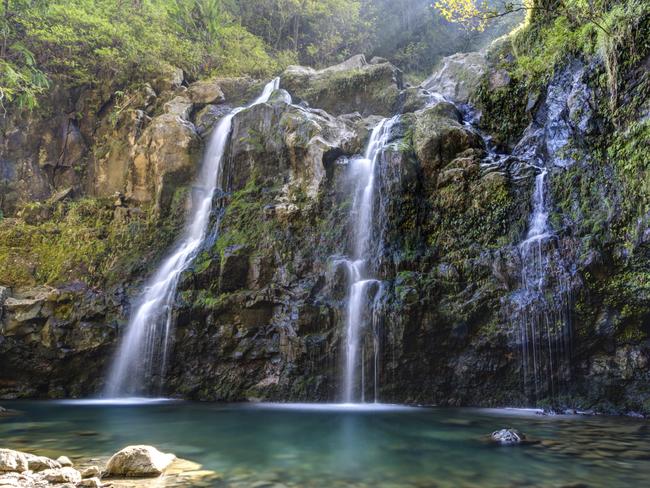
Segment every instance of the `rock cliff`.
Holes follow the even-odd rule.
[[[363,363],[377,375],[380,401],[483,406],[546,404],[622,412],[650,413],[648,317],[648,213],[629,202],[647,198],[647,187],[620,170],[619,160],[634,149],[610,134],[647,124],[647,106],[630,115],[624,130],[600,101],[611,95],[601,81],[607,67],[599,55],[574,57],[557,69],[551,78],[523,96],[506,40],[486,54],[453,55],[420,87],[404,86],[399,70],[382,60],[358,56],[325,71],[290,66],[281,77],[281,87],[267,102],[235,114],[221,193],[215,200],[219,229],[181,279],[175,311],[174,342],[165,393],[203,400],[335,401],[339,399],[348,276],[338,257],[349,253],[351,242],[349,160],[362,152],[370,130],[381,117],[401,112],[378,170],[375,266],[382,290],[372,290],[377,320],[364,333]],[[0,397],[86,396],[100,390],[107,362],[142,281],[179,231],[204,142],[215,122],[232,107],[252,98],[261,84],[247,79],[218,79],[189,84],[172,69],[151,83],[116,94],[106,87],[82,93],[58,108],[54,115],[9,117],[2,132],[3,234],[11,238],[48,232],[64,254],[68,225],[93,227],[85,238],[124,244],[111,250],[94,248],[92,259],[65,260],[46,274],[48,253],[3,247],[2,265],[13,269],[0,278]],[[528,255],[522,249],[535,209],[534,192],[544,171],[545,206],[552,238],[545,242],[544,303],[523,303]],[[531,319],[549,345],[537,370],[531,373],[526,346]],[[80,218],[74,211],[81,196],[94,202]],[[72,193],[61,199],[52,196],[69,187]],[[638,178],[647,178],[646,168],[637,167]]]

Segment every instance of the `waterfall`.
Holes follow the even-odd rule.
[[[238,107],[221,119],[211,134],[196,183],[199,189],[197,200],[193,206],[184,230],[174,249],[148,281],[135,312],[131,317],[126,332],[119,345],[110,370],[105,392],[107,397],[116,397],[147,393],[152,384],[162,387],[168,360],[168,353],[172,328],[172,310],[180,274],[189,266],[200,250],[204,242],[212,212],[213,197],[221,182],[223,166],[222,161],[229,139],[234,115],[248,107]],[[248,106],[266,102],[279,85],[279,77],[267,84],[258,98]]]
[[[569,387],[572,371],[573,330],[571,320],[574,291],[580,286],[580,279],[576,269],[575,252],[567,238],[560,239],[549,220],[553,206],[551,188],[553,174],[564,171],[578,162],[590,158],[581,146],[585,137],[592,129],[594,115],[590,100],[591,93],[585,82],[585,68],[581,61],[573,60],[555,74],[548,86],[542,102],[513,152],[514,156],[537,171],[531,200],[532,208],[526,236],[517,248],[521,263],[520,287],[511,296],[511,318],[516,339],[521,351],[521,371],[526,399],[536,402],[545,398],[556,399]]]
[[[570,311],[570,283],[558,247],[558,239],[548,222],[549,208],[547,183],[548,169],[538,167],[532,198],[532,208],[527,235],[517,248],[521,259],[521,287],[515,294],[515,319],[518,324],[524,390],[527,397],[537,400],[548,394],[552,399],[559,393],[563,381],[568,375],[570,364],[571,334]]]
[[[342,398],[345,403],[351,403],[359,400],[364,401],[365,374],[362,353],[362,335],[368,324],[368,316],[372,316],[370,295],[373,285],[378,285],[379,281],[372,277],[371,262],[373,232],[375,184],[376,166],[389,140],[392,127],[399,118],[397,117],[383,119],[373,129],[363,158],[355,158],[350,161],[349,176],[353,184],[353,199],[351,213],[352,232],[353,236],[352,259],[346,261],[349,270],[350,284],[348,295],[348,304],[346,312],[345,345],[345,365],[344,363]],[[373,341],[374,355],[374,368],[373,377],[375,402],[377,398],[377,339]],[[360,389],[361,393],[356,392]]]

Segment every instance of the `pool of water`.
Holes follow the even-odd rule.
[[[531,412],[479,409],[410,408],[386,406],[340,406],[305,404],[209,404],[158,400],[151,402],[2,402],[3,407],[21,411],[20,415],[0,418],[0,446],[48,455],[67,455],[74,458],[105,457],[129,444],[148,444],[201,464],[206,469],[219,472],[222,480],[210,482],[215,486],[358,487],[505,487],[578,485],[612,487],[646,486],[650,477],[650,422],[628,418],[541,416]],[[487,433],[504,427],[517,428],[539,443],[514,447],[495,447],[485,441]]]

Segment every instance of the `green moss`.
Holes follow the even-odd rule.
[[[263,188],[255,175],[251,175],[244,188],[232,194],[225,210],[225,214],[220,227],[219,236],[212,250],[221,256],[226,248],[235,245],[245,245],[253,249],[262,248],[264,241],[271,236],[276,220],[264,218],[264,207],[273,202],[275,190]]]
[[[156,220],[150,208],[143,211],[126,212],[117,218],[111,201],[107,199],[85,198],[79,200],[55,204],[49,211],[49,218],[42,222],[31,225],[20,219],[6,219],[0,222],[0,283],[11,286],[27,286],[37,284],[57,284],[79,279],[91,285],[100,285],[127,280],[136,269],[142,270],[147,262],[146,256],[155,256],[169,245],[179,226],[178,214],[174,214],[163,221]],[[29,203],[26,208],[33,210],[48,205],[41,203]]]

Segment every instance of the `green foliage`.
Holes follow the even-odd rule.
[[[118,85],[149,77],[170,64],[181,68],[192,77],[210,74],[224,76],[249,74],[266,78],[282,67],[269,52],[264,41],[247,31],[224,9],[221,0],[147,0],[135,2],[117,2],[113,0],[57,0],[28,2],[16,0],[7,2],[7,11],[3,8],[0,26],[5,42],[0,59],[0,95],[3,101],[15,102],[20,107],[35,107],[37,96],[49,88],[51,78],[68,87],[92,84],[108,78]],[[278,56],[284,62],[288,61],[286,56]]]
[[[358,0],[259,0],[231,2],[231,11],[249,31],[264,39],[274,52],[292,52],[295,58],[304,64],[321,65],[343,60],[351,55],[364,50],[369,36],[370,25],[362,16],[362,2]]]
[[[646,120],[632,124],[627,130],[617,132],[608,149],[608,156],[617,169],[621,180],[625,182],[624,189],[625,201],[629,211],[641,215],[648,210],[650,203],[650,159],[648,155],[648,141],[650,141],[650,121]]]
[[[595,51],[598,35],[597,28],[592,24],[576,25],[566,17],[557,17],[554,22],[535,31],[533,35],[522,32],[514,39],[513,46],[517,61],[513,74],[517,79],[524,80],[531,86],[540,86],[549,81],[555,66],[566,60],[569,55],[591,54]]]
[[[487,39],[445,22],[425,0],[212,0],[140,0],[136,1],[96,0],[8,0],[0,6],[0,31],[4,38],[0,59],[0,101],[31,109],[37,105],[38,96],[47,90],[53,81],[68,87],[91,85],[110,78],[117,87],[149,78],[170,64],[182,68],[191,79],[209,75],[269,77],[290,64],[330,65],[357,53],[385,56],[405,70],[422,75],[428,73],[441,56],[480,46]],[[505,24],[488,35],[505,31],[512,24]]]

